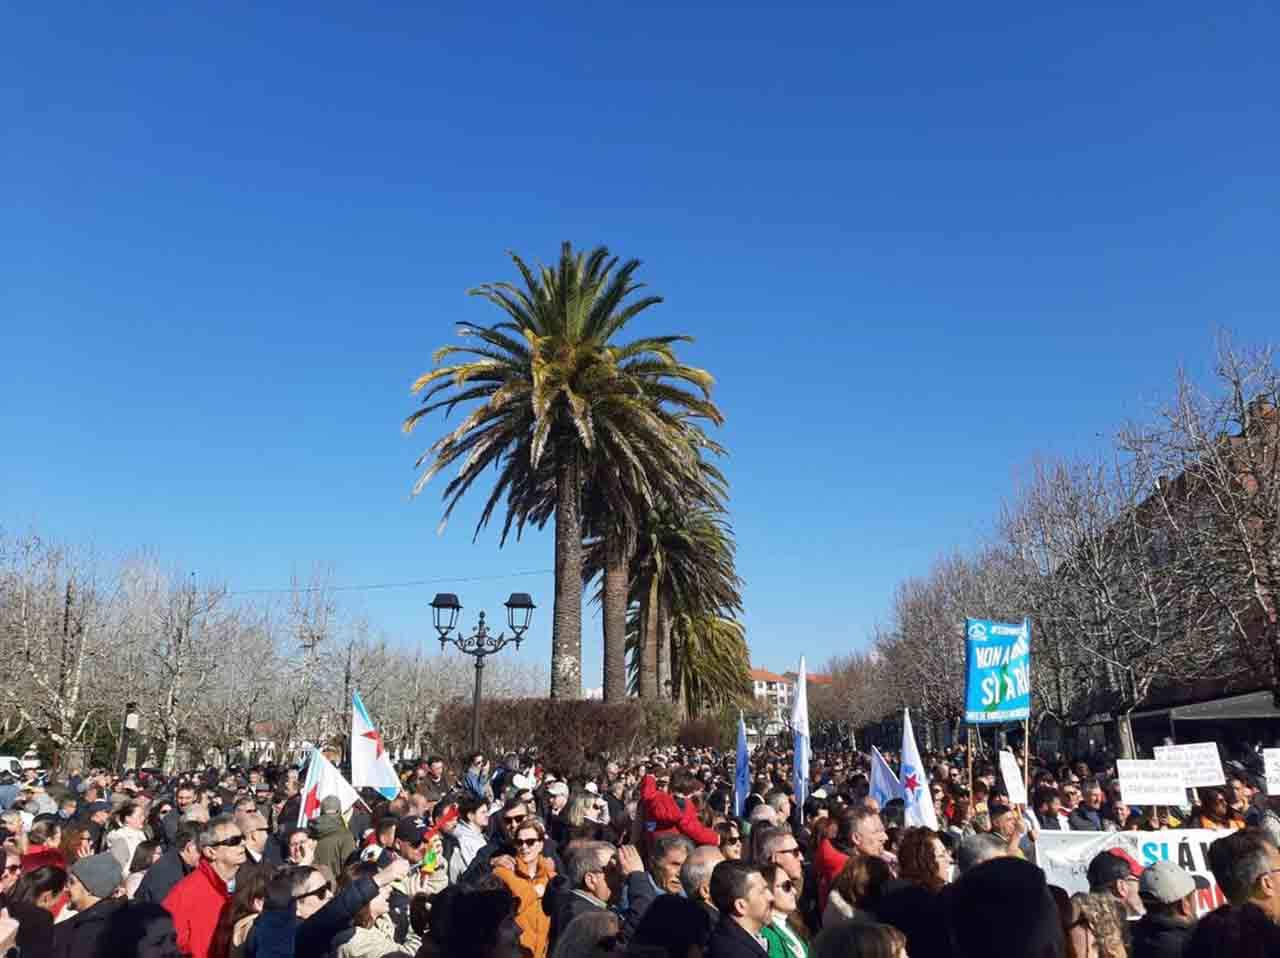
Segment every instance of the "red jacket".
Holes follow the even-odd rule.
[[[196,869],[178,882],[161,903],[172,914],[177,934],[177,943],[180,951],[194,958],[207,958],[212,941],[222,910],[232,900],[225,883],[203,858]]]
[[[719,845],[720,837],[716,830],[703,825],[697,818],[697,806],[691,801],[685,801],[683,809],[672,795],[658,789],[655,777],[650,774],[642,778],[640,796],[644,809],[645,830],[647,843],[651,848],[653,840],[661,836],[678,833],[700,845]]]
[[[836,849],[829,839],[824,837],[818,844],[814,857],[814,868],[818,881],[818,905],[820,912],[825,910],[827,899],[833,882],[843,869],[848,860],[848,856],[843,854]]]

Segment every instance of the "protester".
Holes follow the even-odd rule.
[[[949,882],[952,863],[951,856],[943,844],[937,832],[927,828],[912,828],[907,830],[901,839],[898,854],[898,874],[901,879],[912,882],[932,892],[939,892]]]
[[[761,930],[761,936],[766,940],[769,958],[806,958],[810,933],[799,911],[800,888],[780,864],[771,864],[761,867],[761,873],[772,896],[772,908],[769,920]]]
[[[668,833],[656,839],[650,852],[649,873],[657,893],[678,894],[683,893],[680,877],[681,870],[694,848],[689,840],[678,834]]]
[[[993,950],[993,935],[998,933],[1001,940],[1012,943],[1011,952],[1021,958],[1064,958],[1066,947],[1059,913],[1042,871],[1033,864],[1019,859],[1002,857],[978,865],[963,875],[943,896],[946,938],[954,947],[940,953],[959,958],[990,958]],[[1088,952],[1076,952],[1076,958],[1086,958]],[[914,958],[931,958],[927,954]]]
[[[173,915],[179,947],[194,958],[208,958],[210,946],[223,909],[231,899],[237,872],[245,859],[244,839],[232,815],[212,817],[199,834],[198,843],[201,857],[195,869],[176,884],[161,903]]]
[[[355,850],[355,841],[342,816],[342,805],[337,796],[326,796],[320,803],[319,814],[311,826],[316,841],[313,857],[313,864],[327,869],[334,878],[340,875],[347,859]]]
[[[714,926],[710,913],[687,900],[675,895],[662,895],[649,907],[627,946],[626,955],[647,958],[687,958],[704,955]]]
[[[1082,783],[1079,791],[1080,803],[1069,813],[1068,822],[1070,831],[1105,831],[1104,824],[1101,812],[1104,796],[1101,784],[1095,779],[1091,778]]]
[[[892,926],[869,922],[856,921],[842,923],[825,928],[815,941],[810,954],[812,958],[908,958],[906,938],[902,933]]]
[[[1091,893],[1100,894],[1114,899],[1128,916],[1136,920],[1146,911],[1139,893],[1140,881],[1144,870],[1134,859],[1121,849],[1113,848],[1100,853],[1093,858],[1088,866],[1087,873]]]
[[[448,868],[448,877],[451,882],[457,882],[470,866],[478,853],[488,845],[486,836],[490,821],[489,803],[484,797],[473,793],[467,793],[458,801],[458,822],[452,833],[456,846],[449,859]]]
[[[612,911],[598,909],[581,913],[571,920],[560,933],[550,954],[550,958],[580,958],[598,953],[597,949],[611,951],[622,948],[621,918]]]
[[[146,804],[130,800],[118,808],[110,817],[117,827],[107,835],[106,848],[120,861],[122,869],[126,871],[130,869],[137,846],[148,839],[145,829],[146,819]]]
[[[1146,914],[1132,926],[1133,958],[1181,958],[1188,947],[1196,929],[1196,894],[1198,889],[1209,889],[1209,882],[1168,861],[1157,861],[1145,869],[1139,882],[1139,894],[1146,908]]]
[[[637,926],[644,911],[656,896],[653,882],[645,872],[643,862],[637,850],[629,845],[617,849],[604,842],[583,842],[572,847],[566,862],[567,874],[553,880],[546,906],[551,917],[551,941],[557,940],[559,933],[576,917],[584,912],[608,909],[611,902],[617,901],[623,917],[624,935],[629,936]]]
[[[1097,958],[1128,958],[1129,948],[1126,914],[1123,903],[1112,895],[1092,893],[1072,896],[1073,918],[1070,927],[1072,946],[1077,955],[1093,955]]]
[[[160,905],[152,903],[131,902],[113,911],[107,922],[103,940],[109,944],[109,950],[100,953],[98,958],[157,958],[188,958],[177,945],[177,935],[171,914]]]
[[[71,867],[67,885],[69,903],[75,912],[74,916],[55,926],[52,953],[55,958],[97,958],[106,934],[109,920],[113,912],[127,904],[126,899],[114,897],[123,880],[123,871],[117,859],[108,852],[80,858]]]
[[[722,918],[712,934],[709,951],[710,958],[768,958],[768,943],[761,933],[772,917],[773,895],[769,885],[758,867],[743,862],[725,861],[716,866],[711,879],[711,897]]]
[[[19,925],[16,943],[20,955],[47,955],[52,953],[54,940],[54,910],[62,905],[61,899],[67,882],[67,871],[55,866],[41,866],[24,873],[0,897],[0,904]]]
[[[162,903],[173,887],[197,866],[201,857],[198,845],[200,826],[186,822],[179,824],[170,848],[162,854],[158,860],[146,870],[133,896],[136,901]]]
[[[727,821],[716,824],[715,829],[720,836],[718,847],[724,858],[728,860],[741,860],[743,853],[743,841],[741,829],[736,822]]]
[[[395,928],[389,916],[391,883],[379,886],[378,892],[353,915],[351,931],[338,936],[337,958],[380,958],[400,951],[394,935]],[[346,869],[341,888],[346,889],[361,878],[373,880],[380,870],[378,865],[372,862],[359,862]]]
[[[1195,828],[1215,830],[1239,830],[1246,827],[1244,816],[1230,806],[1227,794],[1219,787],[1207,787],[1198,789],[1199,805],[1191,814],[1191,827]]]
[[[556,872],[555,866],[549,858],[542,854],[546,833],[545,824],[538,818],[531,817],[522,819],[516,829],[515,836],[516,856],[510,867],[501,864],[492,871],[509,889],[519,905],[515,918],[521,932],[521,944],[536,958],[545,958],[549,950],[551,917],[543,907],[543,899]]]
[[[161,846],[159,842],[148,839],[138,844],[127,870],[124,888],[125,896],[131,899],[135,897],[149,869],[156,864],[161,856]]]
[[[690,900],[699,905],[707,912],[713,927],[719,920],[719,913],[710,897],[710,880],[716,866],[722,861],[727,860],[719,849],[708,846],[700,846],[691,851],[680,870],[680,883],[683,894]]]

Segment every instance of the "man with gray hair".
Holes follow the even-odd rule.
[[[657,893],[680,894],[682,890],[680,877],[682,868],[694,848],[693,843],[679,834],[667,834],[657,837],[654,841],[650,861],[650,874],[656,889]]]
[[[700,846],[690,853],[680,871],[680,883],[686,897],[702,906],[708,912],[713,927],[719,922],[720,916],[710,897],[710,885],[711,877],[716,865],[725,859],[719,849],[713,846]]]
[[[220,815],[209,820],[197,837],[201,857],[196,869],[176,884],[161,904],[173,915],[179,950],[196,958],[207,958],[222,910],[231,899],[234,890],[236,873],[246,858],[244,838],[232,815]]]
[[[1230,903],[1235,906],[1254,905],[1263,911],[1272,922],[1280,922],[1280,852],[1262,829],[1249,828],[1216,840],[1209,847],[1207,858],[1208,864],[1220,888]]]
[[[635,930],[643,913],[656,897],[653,882],[646,873],[639,853],[634,846],[615,847],[607,842],[582,842],[573,844],[566,853],[566,873],[553,879],[546,892],[547,910],[551,916],[550,939],[553,944],[564,929],[575,918],[582,914],[610,910],[621,915],[624,923],[624,936]],[[621,904],[625,890],[626,906]]]
[[[988,833],[978,833],[965,837],[959,844],[956,854],[956,863],[959,873],[963,874],[986,861],[1009,856],[1008,845],[999,836]]]

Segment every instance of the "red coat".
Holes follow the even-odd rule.
[[[665,835],[679,833],[699,845],[719,845],[720,837],[716,830],[703,825],[697,818],[697,809],[693,801],[686,801],[682,809],[671,794],[658,789],[655,777],[650,774],[642,778],[640,796],[644,811],[645,830],[649,847],[656,838]]]
[[[196,869],[178,882],[161,903],[172,914],[177,934],[177,943],[180,951],[194,958],[207,958],[222,910],[232,900],[226,884],[203,858]]]
[[[848,856],[843,854],[836,849],[829,839],[824,837],[818,844],[814,857],[814,868],[818,881],[818,905],[820,912],[825,909],[828,896],[833,882],[843,869],[848,860]]]

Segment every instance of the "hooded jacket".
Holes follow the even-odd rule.
[[[339,814],[329,813],[320,815],[312,825],[317,837],[317,843],[314,856],[314,865],[328,867],[335,878],[341,876],[346,859],[356,850],[355,841],[343,818]]]
[[[718,846],[720,837],[718,832],[702,824],[697,817],[697,808],[692,801],[678,799],[657,787],[655,775],[649,774],[642,779],[640,797],[645,812],[644,821],[646,840],[650,848],[656,838],[669,834],[681,834],[696,844]]]

